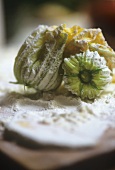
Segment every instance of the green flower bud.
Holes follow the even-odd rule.
[[[63,66],[64,72],[64,78],[65,87],[74,94],[75,94],[83,99],[93,99],[100,95],[100,94],[104,89],[107,84],[111,82],[112,78],[110,74],[112,73],[106,65],[106,62],[104,58],[99,55],[98,52],[90,52],[88,49],[86,52],[74,55],[75,56],[70,56],[70,58],[66,58],[65,57]]]
[[[63,25],[62,25],[58,27],[52,27],[44,26],[40,25],[37,29],[34,30],[32,34],[28,37],[27,38],[22,46],[19,51],[17,56],[15,60],[14,69],[14,73],[17,80],[17,83],[22,84],[26,85],[24,86],[32,87],[38,90],[45,91],[56,89],[61,83],[62,81],[62,75],[63,71],[61,67],[60,67],[62,63],[63,59],[63,53],[65,46],[65,44],[67,39],[67,35],[68,34],[63,31],[65,26]]]

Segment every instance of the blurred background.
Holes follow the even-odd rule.
[[[78,25],[82,27],[89,28],[101,28],[105,38],[110,46],[115,50],[115,0],[94,0],[96,1],[90,0],[48,0],[50,1],[44,0],[0,0],[0,61],[1,59],[0,66],[0,73],[6,72],[6,65],[10,71],[13,78],[13,65],[15,57],[21,45],[25,39],[32,31],[35,28],[40,24],[55,25],[59,25],[65,22],[69,28],[74,25]],[[6,76],[6,80],[11,79],[8,74],[0,74],[0,78]]]
[[[30,34],[32,30],[40,24],[55,25],[59,25],[63,23],[67,23],[67,26],[77,25],[88,28],[91,27],[100,27],[102,30],[110,46],[115,49],[115,0],[101,0],[97,1],[85,0],[48,0],[50,1],[44,0],[19,0],[21,1],[15,0],[0,0],[0,47],[12,45],[13,46],[20,46],[29,33]]]

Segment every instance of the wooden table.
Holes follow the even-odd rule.
[[[72,149],[46,148],[41,147],[38,149],[25,148],[24,146],[19,145],[12,141],[5,141],[1,135],[0,144],[0,170],[9,170],[7,169],[14,170],[19,170],[17,169],[24,170],[28,170],[26,169],[35,170],[49,170],[53,169],[58,170],[66,169],[66,170],[70,169],[81,170],[107,170],[105,169],[111,170],[111,168],[115,167],[115,129],[109,129],[103,136],[100,141],[95,147],[91,148]]]

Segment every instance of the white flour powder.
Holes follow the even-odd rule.
[[[11,72],[12,68],[11,60],[8,58],[7,63],[3,62],[6,68],[10,68],[7,76],[3,75],[4,68],[2,64],[2,71],[0,71],[0,80],[1,78],[0,85],[0,130],[4,131],[5,128],[5,134],[11,138],[14,138],[22,141],[27,140],[32,146],[41,144],[46,145],[51,145],[69,147],[75,147],[92,146],[96,144],[100,138],[107,128],[115,126],[115,92],[114,94],[115,89],[115,85],[111,84],[107,89],[101,96],[101,97],[97,99],[92,103],[86,103],[77,98],[66,93],[62,91],[55,94],[51,94],[45,93],[40,97],[36,100],[32,99],[34,95],[26,94],[23,86],[11,84],[7,81],[14,81],[13,72]]]

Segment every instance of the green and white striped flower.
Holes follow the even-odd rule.
[[[32,87],[38,90],[43,91],[47,91],[56,89],[61,83],[62,82],[63,72],[62,68],[60,67],[62,63],[63,59],[63,53],[65,46],[67,38],[67,33],[63,32],[65,25],[62,25],[58,27],[50,27],[41,25],[35,30],[34,30],[32,34],[28,37],[27,38],[22,46],[19,51],[17,56],[15,60],[14,69],[14,73],[18,84],[24,84],[25,86]]]
[[[107,65],[106,67],[106,62],[104,58],[99,55],[97,51],[93,52],[90,52],[88,49],[86,52],[74,55],[69,58],[65,58],[64,61],[63,67],[64,71],[64,78],[65,87],[74,94],[75,94],[83,99],[93,99],[100,95],[100,94],[104,89],[107,84],[111,82],[112,79],[110,70]]]
[[[87,98],[89,99],[93,99],[100,95],[101,91],[103,91],[106,85],[111,82],[111,72],[115,66],[115,52],[108,45],[104,38],[101,29],[85,29],[78,26],[74,26],[71,28],[67,28],[64,24],[60,26],[50,26],[41,25],[37,27],[25,41],[21,47],[19,51],[15,60],[14,67],[14,73],[17,80],[17,84],[22,84],[25,86],[31,87],[39,91],[48,91],[57,89],[61,84],[64,78],[65,87],[70,91],[83,99]]]

